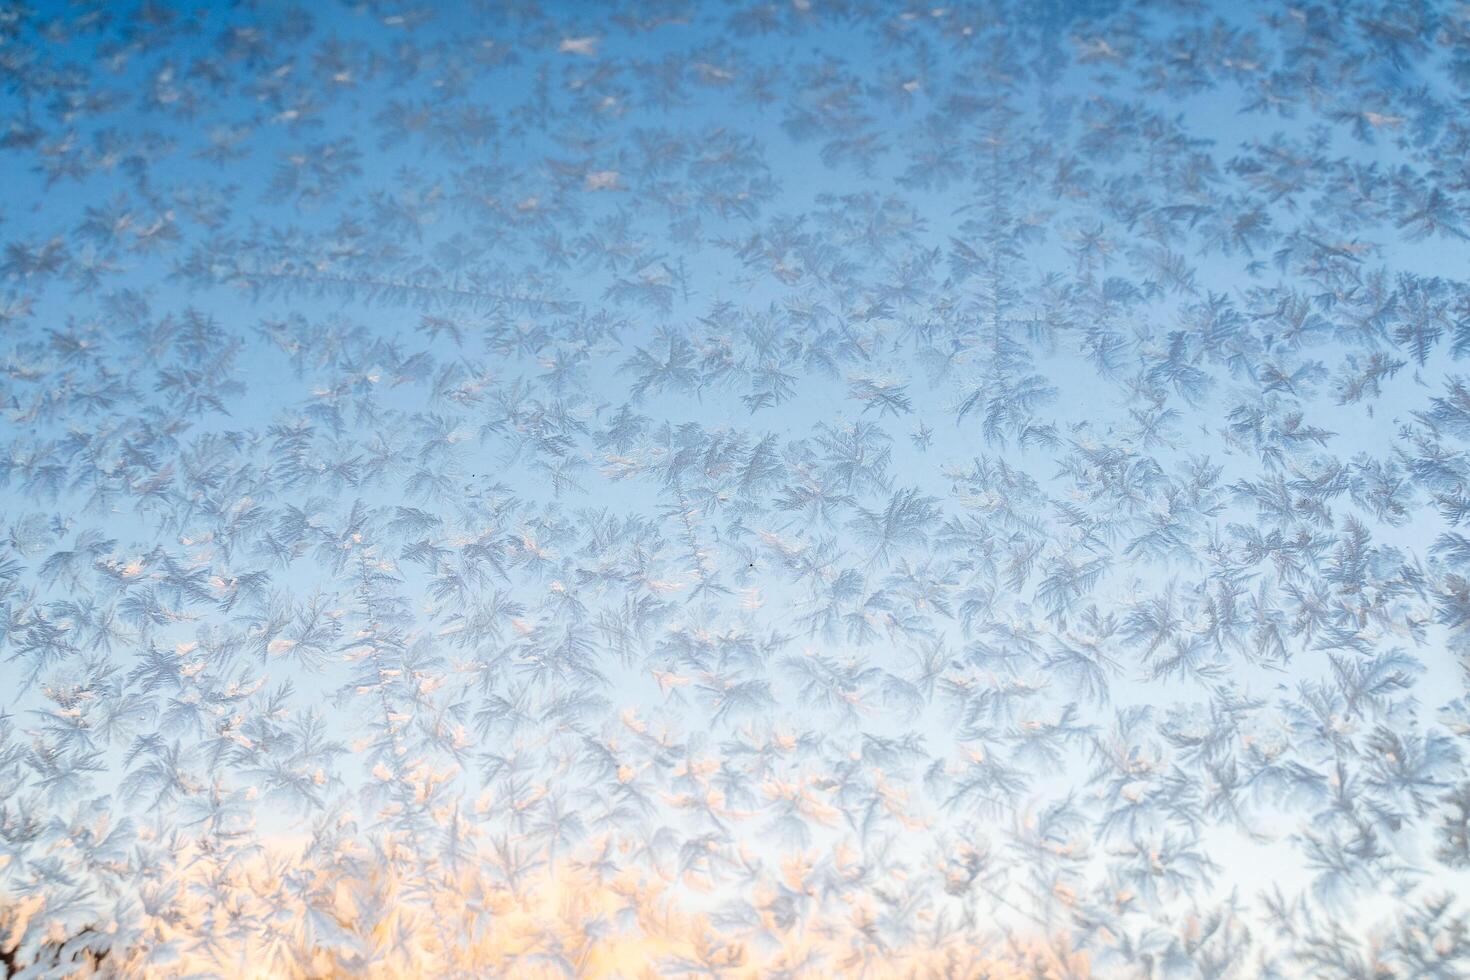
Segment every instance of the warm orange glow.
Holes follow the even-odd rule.
[[[111,962],[129,974],[184,975],[197,972],[249,980],[273,978],[484,976],[528,978],[632,978],[712,976],[748,980],[772,976],[829,977],[934,977],[999,980],[1041,977],[1068,980],[1091,976],[1089,959],[1054,937],[998,935],[994,948],[979,948],[961,941],[919,942],[891,949],[873,936],[871,927],[880,913],[867,899],[836,901],[797,920],[772,913],[778,893],[813,893],[805,879],[817,854],[790,853],[781,864],[780,879],[757,884],[759,921],[723,930],[706,914],[689,910],[690,893],[680,882],[626,870],[605,878],[565,860],[556,869],[520,878],[515,893],[467,860],[458,874],[439,866],[422,869],[437,885],[426,893],[420,875],[403,875],[415,863],[412,854],[390,844],[382,855],[344,844],[335,867],[301,860],[300,848],[281,843],[242,861],[196,850],[180,855],[167,915],[151,915],[148,944],[115,953]],[[30,918],[45,916],[44,902],[13,903],[10,926],[19,931]],[[222,905],[210,901],[210,894],[230,896]]]

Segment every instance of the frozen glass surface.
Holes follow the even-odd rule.
[[[1470,976],[1470,242],[1470,7],[1455,2],[744,2],[40,2],[0,4],[0,976],[160,977],[1452,978]]]

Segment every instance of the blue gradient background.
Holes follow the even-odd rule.
[[[0,505],[0,949],[20,976],[1462,976],[1470,970],[1463,823],[1470,810],[1464,664],[1466,423],[1455,393],[1470,346],[1466,158],[1470,18],[1454,5],[810,3],[28,5],[4,11],[0,326],[4,371]]]

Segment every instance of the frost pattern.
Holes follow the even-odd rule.
[[[1470,234],[1470,10],[1450,1],[904,3],[828,0],[129,3],[0,3],[3,211],[0,215],[0,972],[21,976],[1458,978],[1470,975]]]

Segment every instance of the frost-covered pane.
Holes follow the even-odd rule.
[[[511,0],[0,3],[0,975],[145,977],[1310,978],[1470,977],[1470,8],[1450,0],[1155,2],[1040,0],[925,5],[879,0]]]

